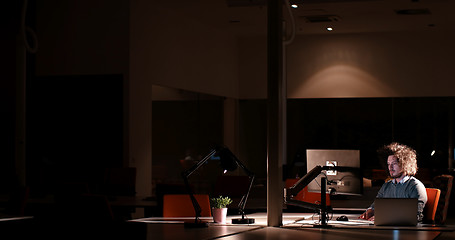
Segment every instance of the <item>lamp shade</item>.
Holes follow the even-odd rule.
[[[220,163],[221,167],[224,171],[234,171],[238,166],[236,159],[236,158],[232,152],[227,148],[226,147],[222,147],[217,151],[216,155],[218,155],[220,159]]]

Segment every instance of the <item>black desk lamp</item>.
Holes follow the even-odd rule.
[[[199,204],[194,196],[191,188],[188,181],[188,177],[192,175],[195,171],[208,161],[211,157],[216,155],[220,157],[220,165],[224,172],[231,171],[235,170],[239,165],[248,176],[250,180],[249,187],[247,192],[242,198],[238,206],[239,208],[239,212],[243,217],[240,219],[233,219],[231,223],[242,224],[250,224],[254,223],[254,219],[246,218],[245,217],[244,209],[254,180],[254,174],[245,167],[238,159],[227,147],[222,146],[218,146],[206,156],[196,164],[186,171],[182,172],[182,176],[186,186],[192,202],[195,212],[195,221],[190,223],[185,222],[185,227],[206,227],[208,226],[206,222],[203,222],[199,219],[201,215],[201,209]]]
[[[354,172],[358,172],[360,168],[337,166],[316,166],[304,176],[300,179],[292,186],[289,188],[285,188],[285,197],[284,202],[288,205],[292,205],[306,208],[314,210],[319,210],[321,215],[321,225],[314,225],[314,227],[328,228],[332,226],[327,224],[327,214],[329,209],[326,203],[326,194],[327,178],[322,176],[321,181],[321,204],[315,204],[293,199],[293,198],[324,170],[332,170]]]

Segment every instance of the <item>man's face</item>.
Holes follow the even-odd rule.
[[[398,178],[402,176],[402,170],[398,162],[397,156],[391,155],[389,156],[387,161],[389,173],[392,178]]]

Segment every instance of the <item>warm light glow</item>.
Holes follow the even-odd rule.
[[[296,4],[292,4],[291,7],[294,8],[298,8],[298,5]]]
[[[291,90],[288,94],[289,97],[323,98],[346,97],[363,97],[374,96],[381,97],[395,95],[394,91],[389,87],[362,69],[357,67],[343,64],[338,64],[321,69],[301,82],[298,86],[289,86]]]
[[[227,173],[227,170],[224,170],[223,174]]]
[[[327,27],[327,28],[328,31],[332,31],[334,29],[331,27]]]
[[[431,157],[432,156],[435,154],[435,150],[434,149],[431,153]]]

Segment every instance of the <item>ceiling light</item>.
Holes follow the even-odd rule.
[[[331,27],[327,27],[327,28],[328,31],[332,31],[334,29]]]
[[[298,8],[298,5],[296,4],[292,4],[291,7],[294,8]]]

